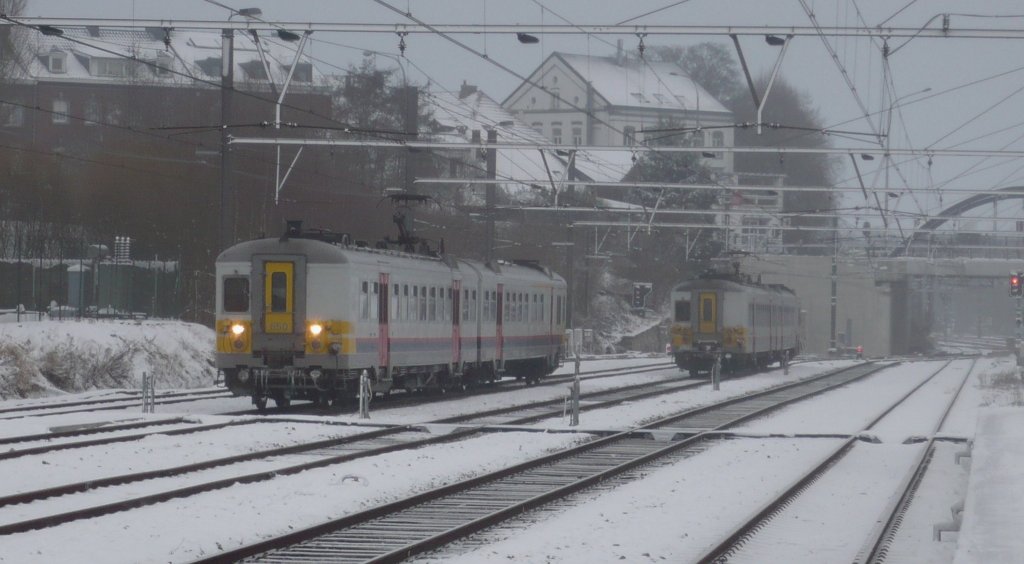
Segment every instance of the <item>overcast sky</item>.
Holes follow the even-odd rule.
[[[880,42],[854,38],[829,38],[869,114],[888,108],[894,99],[903,96],[901,115],[895,115],[891,146],[918,148],[1021,149],[1024,144],[1024,40],[941,39],[918,38],[903,46],[904,39],[890,40],[895,97],[883,99]],[[634,0],[630,2],[596,2],[592,0],[386,0],[392,5],[429,23],[562,24],[561,15],[576,24],[614,24],[666,6],[676,5],[629,23],[644,24],[741,25],[810,25],[810,20],[799,0],[691,0],[679,3],[668,0]],[[952,12],[951,28],[1024,28],[1024,7],[1012,1],[860,0],[807,1],[821,26],[876,25],[888,19],[887,26],[922,27],[938,14]],[[827,125],[838,125],[844,130],[870,131],[857,102],[819,37],[794,38],[782,67],[782,75],[807,94]],[[438,36],[418,35],[407,37],[408,80],[442,89],[456,89],[463,80],[476,84],[500,102],[519,83],[519,79]],[[1019,159],[936,157],[930,168],[923,158],[905,163],[890,175],[890,187],[910,187],[989,188],[1024,184],[1024,166]],[[28,16],[199,19],[225,19],[228,11],[200,0],[29,0]],[[370,0],[254,0],[250,2],[223,1],[234,8],[259,7],[268,21],[412,23],[404,17]],[[539,45],[520,45],[510,35],[458,36],[461,40],[521,74],[528,75],[552,50],[611,55],[616,37],[546,36]],[[315,34],[311,52],[325,73],[338,72],[362,58],[364,48],[397,54],[398,38],[392,34]],[[757,37],[744,37],[741,41],[753,74],[769,74],[778,50]],[[902,196],[899,209],[935,213],[940,209],[939,198]],[[688,44],[710,40],[731,45],[728,38],[685,36],[677,38],[646,38],[647,44]],[[883,186],[885,177],[874,172],[881,159],[861,164],[868,185]],[[1020,202],[1000,204],[999,215],[1022,215]],[[839,174],[843,185],[856,185],[845,160]],[[852,139],[832,138],[834,147],[860,146]],[[627,49],[636,49],[638,41],[635,36],[621,36]],[[947,206],[966,195],[945,193],[942,202]],[[947,93],[943,91],[975,81],[983,82]],[[378,58],[380,66],[394,66],[394,60]],[[862,203],[859,195],[848,203]]]

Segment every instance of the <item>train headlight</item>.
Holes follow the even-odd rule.
[[[318,369],[314,369],[310,370],[309,375],[314,382],[315,383],[319,381],[322,376],[322,371]]]
[[[237,374],[237,380],[242,383],[248,382],[250,376],[249,370],[245,369],[240,369]]]
[[[230,329],[231,333],[237,336],[242,335],[245,331],[245,326],[239,323],[234,323],[236,324],[231,325]]]
[[[309,325],[309,330],[310,334],[314,337],[318,337],[322,333],[323,329],[322,325],[318,323],[314,323]]]

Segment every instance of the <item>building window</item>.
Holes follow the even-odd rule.
[[[93,60],[93,74],[100,76],[116,77],[127,76],[128,72],[128,61],[122,59],[106,58],[97,58]]]
[[[85,124],[88,125],[95,125],[101,120],[100,104],[95,98],[91,97],[86,101],[84,110]]]
[[[543,134],[543,126],[542,122],[532,122],[531,127],[537,131],[539,133]]]
[[[572,127],[573,145],[579,145],[583,144],[582,129],[582,122],[572,122]]]
[[[173,66],[173,59],[169,54],[162,52],[157,53],[155,64],[157,65],[153,69],[154,73],[159,76],[168,76]]]
[[[690,142],[692,147],[701,147],[705,146],[705,135],[703,131],[692,131]]]
[[[724,147],[724,133],[720,131],[716,131],[712,133],[712,145],[715,147]],[[723,156],[723,152],[715,152],[715,158],[720,160]]]
[[[9,127],[21,127],[24,123],[24,108],[20,106],[11,106],[7,109],[7,113],[4,120],[4,126]]]
[[[52,118],[53,123],[60,124],[64,124],[68,123],[69,119],[68,115],[69,111],[69,102],[65,100],[55,99],[52,106],[53,111]]]
[[[562,144],[562,131],[561,122],[552,122],[552,140],[554,144]]]
[[[636,130],[634,126],[627,126],[623,128],[623,145],[630,146],[634,144],[636,140]]]
[[[51,53],[49,57],[48,66],[51,73],[58,73],[62,74],[67,72],[66,65],[66,55],[63,53]]]

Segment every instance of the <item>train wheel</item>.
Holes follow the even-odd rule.
[[[268,399],[267,395],[257,395],[253,397],[253,403],[256,407],[259,412],[262,413],[266,411]]]
[[[283,393],[279,393],[274,395],[274,401],[276,406],[281,409],[288,408],[290,405],[290,398],[286,397]]]

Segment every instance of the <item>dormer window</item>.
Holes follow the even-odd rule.
[[[58,52],[49,53],[48,62],[49,72],[62,74],[67,72],[66,61],[66,54]]]
[[[128,61],[120,58],[92,58],[92,70],[94,75],[98,76],[119,77],[128,75]]]

